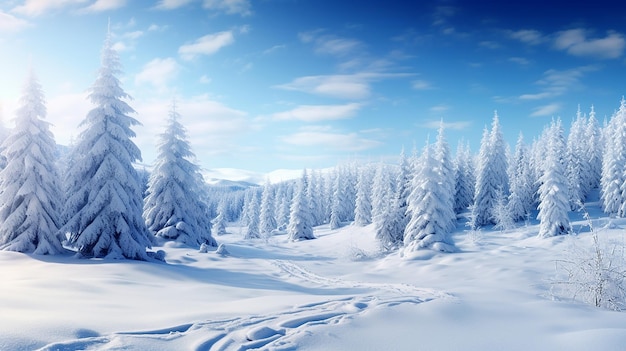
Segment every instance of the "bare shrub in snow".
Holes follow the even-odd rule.
[[[557,276],[551,283],[551,292],[554,297],[562,297],[574,299],[597,307],[620,311],[626,309],[626,265],[624,243],[609,242],[601,241],[594,230],[588,215],[586,215],[591,230],[592,246],[588,247],[573,246],[568,253],[568,258],[556,261],[556,267]]]

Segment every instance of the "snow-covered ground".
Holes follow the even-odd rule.
[[[171,243],[165,243],[167,264],[130,261],[81,260],[70,257],[28,255],[0,251],[0,350],[244,350],[248,349],[299,350],[623,350],[626,344],[626,313],[599,309],[570,299],[552,297],[550,283],[555,277],[555,261],[592,245],[588,224],[579,213],[571,216],[577,235],[547,239],[536,238],[538,228],[535,222],[514,230],[471,233],[460,225],[454,237],[459,253],[442,254],[425,251],[411,257],[383,256],[378,252],[372,225],[364,228],[349,226],[331,232],[324,225],[315,229],[316,240],[289,243],[285,235],[277,235],[267,240],[243,241],[238,228],[230,228],[232,233],[216,237],[228,249],[229,254],[203,253]],[[597,230],[602,242],[624,242],[625,221],[614,220],[618,228]],[[605,226],[608,220],[600,218],[592,222],[597,229]],[[600,214],[592,208],[592,216]]]

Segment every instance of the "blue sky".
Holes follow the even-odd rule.
[[[130,102],[143,126],[134,129],[146,164],[155,159],[156,135],[162,131],[171,101],[175,97],[199,164],[204,168],[230,167],[265,172],[280,168],[328,167],[349,159],[394,161],[402,147],[422,147],[429,134],[433,139],[441,119],[446,124],[446,137],[454,151],[460,138],[468,140],[474,153],[478,151],[481,134],[497,109],[506,138],[512,145],[521,130],[529,143],[553,117],[561,117],[568,127],[579,105],[584,113],[594,104],[598,119],[611,116],[625,93],[626,61],[626,12],[611,3],[552,5],[548,0],[512,4],[489,1],[437,1],[412,3],[408,1],[248,0],[7,0],[0,2],[0,97],[4,122],[9,126],[25,78],[31,64],[41,80],[48,102],[48,116],[58,143],[66,144],[79,133],[78,125],[91,107],[85,93],[95,78],[109,18],[115,43],[124,67],[123,88],[135,99]]]

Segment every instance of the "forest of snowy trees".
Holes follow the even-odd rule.
[[[2,135],[0,171],[0,249],[39,254],[75,253],[78,257],[98,257],[146,260],[160,256],[147,251],[160,240],[173,240],[192,247],[217,247],[215,236],[226,234],[230,223],[237,222],[246,239],[265,238],[280,233],[295,241],[315,239],[313,227],[324,225],[336,229],[346,225],[363,226],[373,225],[381,248],[386,251],[429,249],[451,253],[456,250],[449,234],[466,221],[471,230],[487,226],[506,229],[518,222],[537,218],[540,222],[538,236],[545,237],[568,234],[571,230],[567,212],[580,208],[593,189],[599,188],[604,211],[611,216],[626,217],[626,101],[622,98],[619,109],[601,126],[592,107],[588,115],[579,110],[566,134],[561,119],[554,119],[530,145],[521,134],[512,151],[505,142],[498,114],[494,114],[490,128],[485,128],[478,153],[473,155],[467,143],[459,142],[455,156],[451,152],[442,123],[434,142],[427,140],[423,148],[408,155],[402,150],[397,164],[362,164],[347,162],[329,170],[305,170],[298,180],[233,191],[209,187],[203,180],[174,101],[158,147],[158,156],[147,179],[135,166],[142,154],[133,141],[133,126],[138,124],[119,79],[121,65],[108,34],[103,47],[99,74],[88,92],[94,107],[85,117],[79,139],[61,159],[46,119],[46,108],[43,90],[33,72],[27,78],[13,128]]]

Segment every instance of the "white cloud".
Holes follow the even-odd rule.
[[[206,75],[203,75],[199,78],[199,82],[203,84],[210,84],[212,80],[211,78]]]
[[[52,10],[58,10],[63,8],[77,5],[81,5],[89,1],[87,0],[26,0],[23,5],[18,6],[12,9],[13,12],[25,15],[32,16],[38,16]]]
[[[306,43],[314,43],[314,51],[318,54],[342,57],[351,54],[361,49],[363,46],[363,42],[353,39],[340,37],[333,35],[323,35],[323,30],[317,30],[299,33],[298,36],[301,42]]]
[[[21,30],[31,25],[25,20],[17,18],[14,16],[0,11],[0,32],[16,32]]]
[[[528,59],[521,57],[510,57],[508,60],[511,62],[524,66],[530,64],[530,62]]]
[[[212,55],[224,47],[234,43],[234,36],[231,30],[206,35],[189,44],[182,45],[178,51],[182,58],[186,60],[190,60],[193,59],[199,55]]]
[[[537,85],[542,87],[541,91],[537,93],[519,95],[519,100],[538,100],[556,97],[562,95],[568,91],[582,88],[581,78],[588,72],[598,70],[596,66],[590,65],[562,71],[552,69],[545,71],[542,78],[534,83]]]
[[[335,151],[350,152],[362,151],[380,146],[382,143],[376,140],[363,138],[356,133],[340,133],[332,132],[310,131],[302,131],[286,136],[282,138],[283,142],[292,145],[306,147],[320,147],[324,149],[334,149]]]
[[[437,113],[441,113],[446,111],[450,109],[450,106],[442,104],[438,105],[436,105],[431,107],[429,110],[432,112]]]
[[[126,0],[98,0],[86,8],[81,10],[81,12],[99,12],[117,9],[126,6]]]
[[[556,103],[546,105],[537,107],[533,109],[533,111],[530,116],[532,117],[549,116],[554,116],[555,113],[559,111],[561,107],[560,104]]]
[[[169,10],[179,8],[184,6],[194,1],[195,0],[160,0],[155,7],[157,9],[165,10]]]
[[[557,49],[565,51],[571,55],[578,56],[585,56],[606,59],[613,59],[622,56],[626,44],[626,40],[622,34],[615,32],[608,32],[606,37],[592,39],[587,37],[587,32],[583,29],[571,29],[557,33],[554,44]]]
[[[517,31],[510,32],[510,37],[530,45],[538,45],[546,40],[542,34],[542,33],[536,30],[519,30]]]
[[[251,4],[249,0],[204,0],[203,7],[206,9],[216,11],[223,12],[227,14],[237,14],[243,16],[248,16],[252,14],[251,8]]]
[[[413,89],[418,90],[427,90],[432,89],[432,87],[431,83],[425,80],[416,80],[412,82],[412,85]]]
[[[386,73],[362,72],[348,75],[324,75],[299,77],[289,83],[276,86],[274,88],[297,91],[323,96],[344,99],[362,99],[371,96],[371,83],[375,81],[409,76],[411,74],[399,73]]]
[[[179,73],[180,67],[174,58],[155,58],[143,66],[142,70],[135,76],[135,83],[140,84],[145,83],[150,84],[160,91],[166,91],[171,80],[175,79]]]
[[[467,128],[471,125],[471,121],[463,121],[449,122],[438,120],[430,120],[432,121],[428,121],[423,124],[424,127],[430,129],[439,129],[442,125],[443,122],[443,127],[444,129],[453,130],[463,130]]]
[[[283,49],[285,49],[287,46],[283,44],[284,45],[275,45],[270,48],[263,51],[263,54],[266,55],[270,54],[276,51]]]
[[[181,115],[181,122],[187,130],[190,144],[202,166],[208,167],[210,163],[210,158],[219,155],[230,155],[238,153],[245,147],[236,139],[249,131],[251,127],[245,112],[231,108],[213,99],[208,94],[185,98],[176,99],[177,110]],[[144,162],[152,163],[156,156],[156,147],[158,135],[163,131],[171,102],[163,99],[146,99],[144,100],[135,100],[132,106],[137,112],[136,118],[143,122],[143,126],[136,127],[137,138],[136,142],[142,151]]]
[[[353,117],[361,107],[361,104],[355,103],[349,103],[351,104],[339,105],[301,105],[292,110],[276,113],[272,115],[274,120],[298,120],[308,122],[316,122],[328,120],[344,119]]]

